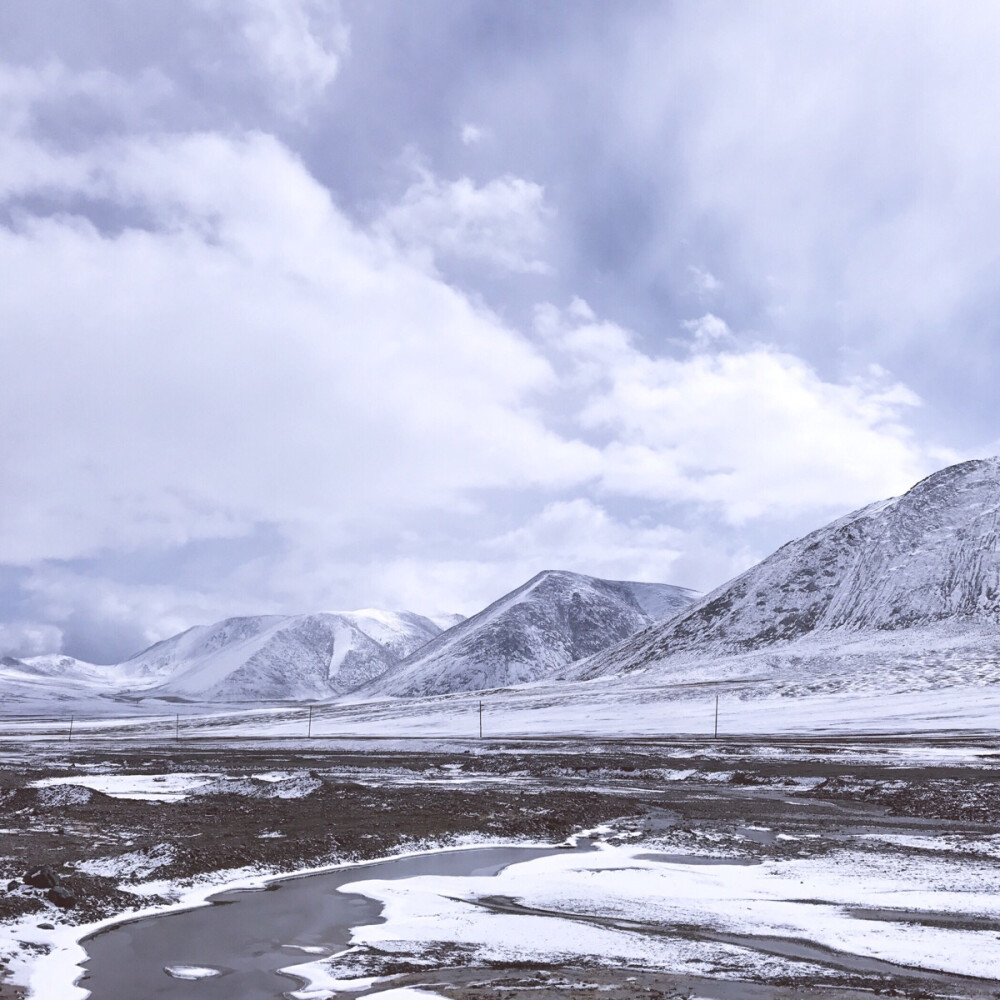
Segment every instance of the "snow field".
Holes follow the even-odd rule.
[[[536,685],[518,689],[442,697],[326,705],[313,711],[312,737],[344,739],[374,737],[389,731],[398,739],[475,739],[478,735],[478,705],[483,700],[483,730],[487,739],[574,737],[625,739],[634,737],[711,736],[714,731],[715,693],[701,686],[697,693],[619,679],[604,679],[570,686]],[[1000,684],[991,686],[940,688],[930,697],[926,691],[880,692],[853,690],[788,697],[777,695],[751,696],[746,690],[721,691],[718,730],[720,738],[777,734],[844,735],[859,733],[938,733],[952,731],[991,731],[1000,729]],[[199,718],[198,735],[231,738],[306,736],[302,710],[278,712],[263,718],[252,713]]]
[[[728,933],[804,940],[835,950],[935,972],[994,978],[1000,968],[1000,941],[996,931],[927,926],[905,919],[907,910],[1000,919],[1000,871],[993,862],[928,855],[879,857],[849,848],[816,858],[754,865],[692,865],[658,862],[641,856],[649,847],[604,846],[594,853],[553,856],[513,865],[491,878],[420,877],[403,881],[367,880],[343,886],[341,892],[358,892],[384,903],[384,923],[355,929],[353,945],[418,956],[421,950],[444,943],[473,948],[478,960],[547,962],[564,959],[641,964],[682,973],[706,973],[706,962],[752,974],[770,974],[779,966],[789,965],[782,974],[802,974],[803,964],[774,959],[745,948],[602,927],[584,921],[593,917],[645,922],[654,927],[689,925]],[[508,896],[524,906],[558,912],[566,917],[496,913],[477,905],[477,899]],[[901,911],[899,920],[862,919],[851,914],[861,900],[865,907]]]

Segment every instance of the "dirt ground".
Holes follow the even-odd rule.
[[[669,830],[674,843],[704,843],[704,838],[747,857],[791,858],[831,850],[846,839],[877,831],[985,836],[997,833],[1000,815],[1000,755],[950,764],[865,743],[831,745],[813,741],[645,742],[475,743],[468,747],[385,749],[376,741],[360,750],[320,739],[298,744],[210,741],[142,746],[93,740],[30,746],[0,743],[0,922],[37,914],[38,921],[81,923],[151,905],[157,898],[130,893],[130,885],[154,879],[185,882],[217,871],[254,865],[276,872],[382,856],[413,846],[445,844],[470,836],[558,843],[577,831],[612,822],[617,835],[638,838]],[[842,998],[879,995],[1000,996],[1000,981],[951,984],[919,977],[865,975],[807,984],[745,983],[728,986],[641,969],[491,968],[449,967],[444,978],[421,971],[403,977],[398,984],[448,982],[448,997],[608,998],[705,996],[755,999],[815,996]],[[239,793],[191,794],[181,802],[142,801],[93,792],[76,798],[31,786],[39,779],[103,774],[156,775],[203,773],[244,780]],[[23,884],[25,872],[47,864],[75,897],[75,906],[60,910],[38,889]],[[254,776],[275,770],[308,778],[313,791],[296,799],[246,792],[267,786]],[[778,839],[753,833],[753,828],[777,826],[800,839]],[[20,996],[0,963],[0,999]],[[127,853],[134,869],[112,872],[110,862]],[[100,869],[101,859],[110,861],[107,874],[89,874],[76,866]]]

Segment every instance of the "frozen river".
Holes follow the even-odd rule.
[[[212,905],[128,922],[101,932],[84,942],[89,957],[80,985],[89,990],[93,1000],[120,1000],[124,997],[163,998],[173,1000],[275,1000],[296,987],[295,981],[277,970],[343,950],[348,944],[352,927],[379,922],[381,904],[364,896],[339,892],[340,886],[363,879],[403,879],[422,875],[491,876],[511,864],[555,853],[552,848],[492,847],[438,852],[342,868],[334,871],[274,882],[267,889],[234,891],[212,896]],[[216,973],[197,980],[177,977],[197,974]]]

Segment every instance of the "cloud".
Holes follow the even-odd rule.
[[[487,130],[477,125],[471,123],[467,123],[462,126],[460,134],[462,143],[467,146],[476,144],[482,141],[488,134]]]
[[[378,228],[402,246],[429,253],[446,261],[479,261],[499,270],[520,273],[548,274],[551,269],[537,254],[544,245],[552,212],[546,203],[543,188],[537,184],[508,174],[477,186],[468,176],[445,182],[421,166],[419,179],[405,193],[400,202],[387,208],[378,223]]]
[[[517,528],[490,541],[487,548],[508,559],[515,557],[524,564],[525,580],[537,570],[548,568],[565,569],[605,578],[663,581],[673,578],[673,566],[681,554],[682,534],[675,528],[641,519],[621,521],[610,515],[606,509],[588,499],[578,498],[572,500],[552,502]]]
[[[715,315],[709,313],[696,320],[687,321],[682,325],[693,336],[692,349],[697,351],[711,349],[726,345],[731,345],[734,339],[731,330],[725,322]]]
[[[483,519],[475,517],[475,525],[456,525],[450,539],[396,538],[396,552],[381,550],[377,543],[351,547],[308,540],[265,558],[248,558],[236,567],[206,575],[196,587],[180,578],[164,583],[137,582],[63,564],[41,564],[32,569],[22,586],[24,610],[37,622],[58,622],[60,627],[19,624],[0,629],[0,649],[22,655],[71,649],[75,656],[97,662],[117,661],[195,624],[207,623],[234,615],[349,610],[368,605],[430,613],[459,611],[471,615],[543,569],[563,569],[612,578],[669,581],[685,541],[678,530],[641,518],[621,521],[592,501],[576,499],[549,503],[511,528],[483,535]],[[454,536],[469,532],[460,542]]]
[[[419,609],[425,613],[456,611],[472,615],[544,569],[562,569],[605,578],[668,582],[676,579],[675,566],[686,540],[679,530],[644,516],[620,520],[599,504],[584,498],[550,502],[516,520],[514,526],[486,533],[482,520],[469,537],[445,539],[442,543],[422,549],[415,547],[394,557],[368,558],[346,568],[357,592],[377,593],[384,605]],[[454,536],[461,536],[464,526],[455,525]],[[314,566],[322,576],[323,566]]]
[[[635,55],[611,81],[623,130],[617,141],[641,165],[672,161],[670,174],[649,199],[653,234],[636,266],[644,275],[697,253],[711,254],[719,280],[755,314],[745,319],[796,349],[818,351],[817,337],[863,346],[865,352],[917,371],[929,355],[953,367],[957,344],[942,342],[941,330],[957,331],[969,348],[988,337],[981,310],[995,313],[996,291],[984,276],[992,271],[1000,198],[991,168],[1000,149],[1000,126],[981,96],[1000,86],[1000,67],[991,55],[1000,41],[1000,17],[995,6],[970,4],[959,16],[939,5],[886,3],[876,9],[824,2],[805,5],[780,1],[761,9],[728,10],[723,18],[714,4],[686,6],[675,19],[641,14],[623,30]]]
[[[14,622],[0,622],[0,656],[24,657],[60,651],[63,643],[63,634],[61,629],[51,624],[40,622]]]
[[[404,511],[462,508],[475,490],[569,486],[596,474],[594,449],[548,430],[535,405],[555,376],[541,353],[494,315],[347,220],[325,190],[281,143],[264,135],[164,135],[107,141],[79,153],[58,153],[14,132],[0,190],[16,221],[0,228],[0,310],[6,318],[0,360],[8,385],[0,400],[0,420],[20,431],[7,436],[0,458],[6,509],[0,528],[0,560],[19,563],[246,534],[258,523],[275,523],[319,537],[340,538],[351,522],[391,518]],[[105,230],[92,206],[111,207],[132,224]]]
[[[539,315],[549,343],[568,358],[583,395],[579,419],[586,431],[608,435],[602,450],[602,486],[609,493],[716,507],[729,522],[739,524],[755,518],[840,509],[899,492],[942,463],[944,452],[921,445],[906,424],[907,414],[921,402],[914,393],[877,366],[842,382],[825,381],[803,359],[761,343],[741,350],[732,344],[726,324],[714,316],[704,317],[693,325],[696,339],[723,348],[712,352],[698,351],[685,358],[653,357],[638,348],[629,332],[611,323],[566,321],[550,308]]]
[[[598,5],[537,41],[531,58],[504,63],[501,71],[472,78],[460,105],[491,123],[506,166],[542,182],[559,213],[551,259],[563,284],[545,295],[562,301],[580,292],[645,338],[692,315],[698,303],[724,313],[731,326],[808,360],[826,378],[837,378],[845,351],[880,362],[917,390],[928,405],[912,419],[927,434],[946,432],[965,448],[993,435],[990,401],[1000,374],[1000,353],[995,350],[1000,296],[994,278],[1000,199],[993,168],[1000,153],[1000,122],[983,96],[1000,88],[1000,10],[989,4],[967,4],[958,12],[940,3],[849,5],[826,0],[805,4],[780,0],[763,8],[708,3],[681,5],[666,18],[655,5]]]
[[[690,265],[687,270],[693,287],[700,298],[711,298],[723,289],[723,283],[709,271]]]
[[[21,654],[68,651],[77,658],[96,663],[118,662],[158,641],[185,630],[196,623],[209,623],[236,613],[265,613],[273,608],[258,606],[249,608],[218,592],[219,581],[211,581],[206,592],[171,584],[154,584],[117,580],[91,572],[81,572],[62,566],[41,565],[32,571],[24,586],[26,604],[36,619],[42,622],[59,622],[58,629],[37,627],[38,639],[31,651],[23,641],[17,646]]]
[[[0,344],[3,507],[0,560],[33,568],[3,593],[25,651],[49,643],[97,659],[123,654],[187,625],[235,613],[379,605],[472,612],[544,567],[709,587],[771,549],[775,537],[900,490],[956,455],[915,432],[941,414],[882,351],[895,341],[915,360],[968,353],[987,316],[998,201],[990,173],[997,131],[981,101],[959,109],[954,57],[935,41],[928,87],[907,75],[916,36],[893,55],[890,18],[875,15],[872,44],[853,13],[824,40],[835,7],[783,7],[764,18],[691,6],[666,21],[640,10],[573,19],[568,34],[534,32],[533,58],[487,71],[463,31],[479,25],[439,11],[406,67],[446,64],[426,87],[383,87],[413,13],[387,26],[385,51],[372,44],[371,25],[389,22],[353,7],[350,41],[336,5],[194,2],[221,15],[182,29],[165,59],[151,41],[147,71],[71,70],[59,62],[0,67]],[[419,165],[401,199],[385,190],[406,142],[434,151],[437,173]],[[518,331],[515,321],[541,296],[571,305],[539,308],[535,330]],[[912,96],[916,129],[887,113]],[[218,565],[188,552],[216,544],[229,553]],[[967,28],[944,25],[941,36],[970,48]],[[969,378],[992,365],[988,340]],[[463,87],[441,53],[462,57]],[[240,126],[262,122],[281,138]]]
[[[70,132],[69,122],[79,128],[87,128],[95,132],[141,128],[149,119],[151,113],[175,93],[173,83],[156,68],[147,68],[129,80],[101,68],[73,72],[55,58],[50,58],[38,67],[12,65],[0,62],[0,132],[9,141],[35,130],[43,123],[51,132],[55,126]],[[5,167],[0,169],[0,184],[5,172],[24,168],[24,164],[5,157]],[[15,144],[13,153],[25,150]]]
[[[322,96],[336,77],[349,48],[349,30],[341,18],[338,4],[313,0],[251,0],[235,6],[242,18],[242,35],[249,55],[273,82],[276,103],[289,117],[301,119]]]

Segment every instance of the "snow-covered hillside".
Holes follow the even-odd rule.
[[[536,680],[569,663],[592,654],[648,625],[678,612],[696,596],[692,591],[670,585],[602,580],[568,572],[546,571],[437,638],[357,693],[365,697],[426,695],[500,687]]]
[[[119,665],[126,680],[149,695],[213,701],[257,701],[329,698],[344,694],[377,677],[440,633],[441,627],[428,618],[409,612],[364,611],[290,616],[256,616],[230,619],[207,626],[198,626],[155,645]]]
[[[849,643],[854,647],[868,635],[885,656],[891,656],[892,642],[884,642],[885,634],[904,644],[904,631],[918,629],[925,649],[935,644],[937,635],[950,649],[966,635],[972,647],[982,650],[993,637],[1000,638],[1000,458],[965,462],[933,474],[900,497],[870,505],[779,549],[766,560],[709,594],[665,624],[652,626],[565,672],[567,678],[584,679],[654,667],[672,671],[682,663],[703,663],[703,676],[708,677],[710,661],[747,653],[758,667],[763,653],[790,656],[836,658],[836,646]]]
[[[32,711],[44,710],[45,706],[78,706],[87,709],[99,703],[105,693],[115,688],[120,677],[115,667],[94,665],[65,655],[53,654],[19,659],[7,656],[0,658],[0,709],[9,711],[26,709]]]

